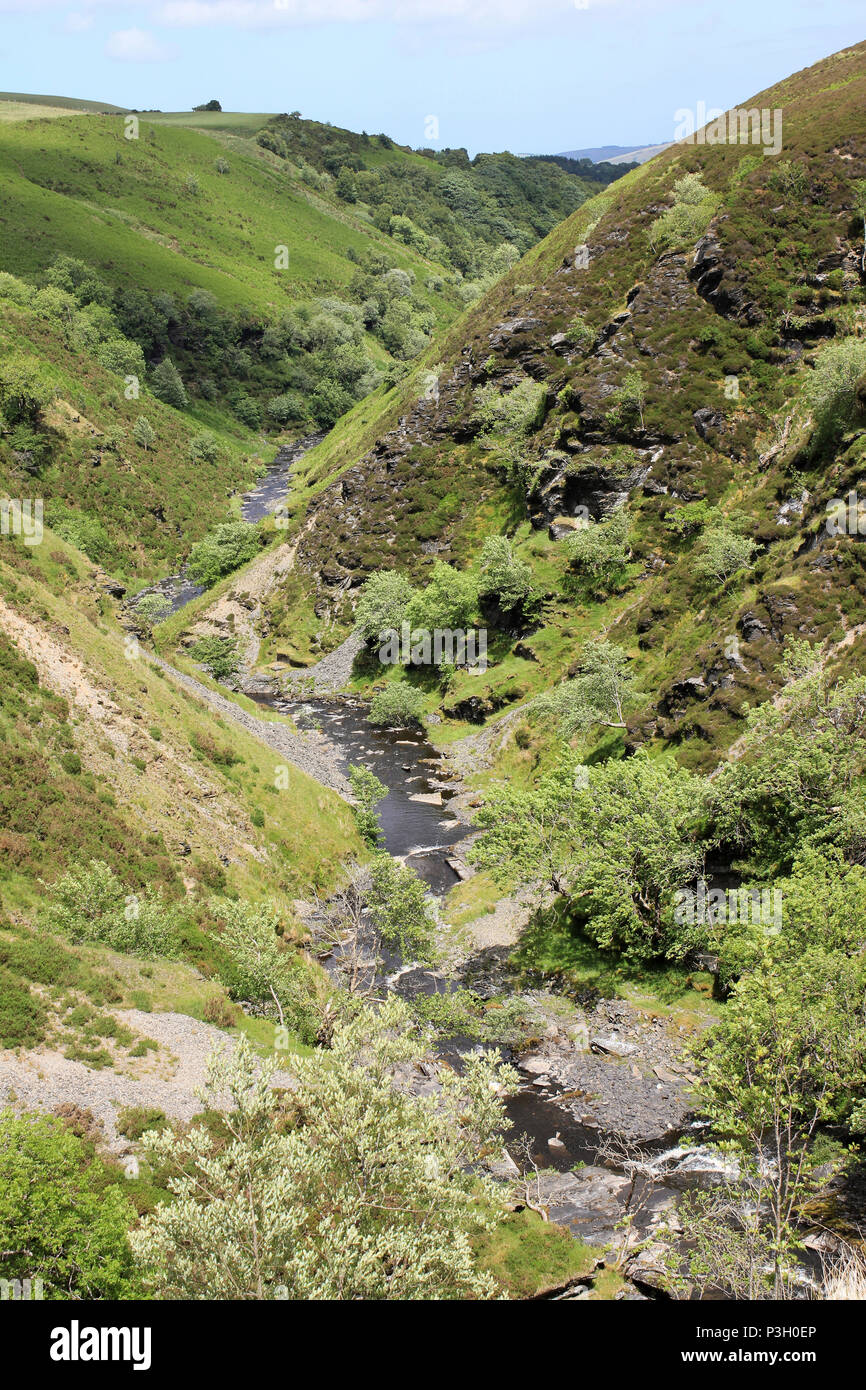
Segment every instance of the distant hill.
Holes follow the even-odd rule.
[[[614,145],[561,152],[558,157],[575,160],[588,159],[595,163],[627,164],[636,163],[641,164],[668,147],[670,141],[657,144],[629,147]]]
[[[44,107],[62,109],[70,111],[97,113],[125,113],[130,109],[107,102],[103,102],[59,96],[5,92],[0,92],[0,102],[24,103]]]

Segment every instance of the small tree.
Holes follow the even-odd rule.
[[[503,1099],[517,1079],[496,1054],[470,1057],[461,1076],[445,1066],[440,1070],[441,1090],[434,1097],[414,1097],[396,1082],[400,1073],[427,1058],[427,1040],[403,1002],[391,997],[378,1012],[357,1007],[337,1023],[327,1056],[295,1057],[291,1063],[296,1082],[289,1111],[271,1085],[274,1065],[260,1062],[247,1040],[211,1059],[204,1102],[227,1111],[219,1134],[195,1125],[182,1136],[149,1132],[143,1142],[154,1157],[174,1168],[168,1183],[174,1199],[143,1220],[131,1240],[157,1298],[385,1300],[492,1297],[496,1285],[478,1266],[471,1237],[493,1227],[502,1208],[496,1187],[477,1170],[482,1151],[501,1152],[500,1132],[505,1123]]]
[[[153,634],[153,628],[166,619],[171,614],[171,603],[165,595],[157,592],[145,595],[134,603],[134,613],[141,626],[149,636]]]
[[[435,959],[435,915],[427,887],[412,868],[395,860],[389,854],[381,853],[376,857],[371,868],[371,891],[369,899],[370,914],[386,945],[398,949],[402,957],[429,964]]]
[[[372,573],[361,590],[355,613],[355,631],[369,647],[377,646],[381,640],[381,634],[389,630],[399,631],[402,623],[406,617],[408,607],[416,591],[407,577],[390,569]]]
[[[376,805],[388,795],[388,788],[369,768],[362,766],[350,766],[349,771],[350,785],[357,804],[353,809],[361,836],[371,846],[378,846],[383,834],[375,810]]]
[[[133,437],[136,443],[146,451],[154,445],[157,438],[156,434],[147,417],[142,415],[137,417],[133,429]]]
[[[184,409],[188,404],[188,397],[178,370],[170,358],[164,358],[152,371],[150,384],[154,395],[163,402],[172,406],[177,409]]]
[[[724,526],[718,525],[705,530],[698,543],[699,557],[696,567],[698,573],[717,582],[723,582],[738,571],[749,569],[757,546],[753,540],[738,534]]]
[[[629,518],[626,507],[620,507],[606,521],[582,527],[567,537],[565,545],[571,567],[581,576],[593,597],[607,598],[623,580],[631,554],[627,541]]]
[[[492,536],[485,541],[480,558],[481,579],[479,586],[479,597],[494,600],[503,613],[510,614],[525,608],[532,592],[532,572],[530,566],[515,558],[510,540],[503,536]]]
[[[233,997],[268,1007],[276,1016],[282,1027],[290,1026],[309,1042],[315,1035],[320,1015],[315,1005],[311,981],[307,978],[296,954],[284,943],[280,934],[280,917],[275,908],[266,904],[214,901],[211,908],[222,925],[220,940],[229,962],[222,972],[224,981]]]
[[[585,643],[581,657],[581,675],[538,698],[537,707],[554,713],[560,721],[563,732],[567,737],[586,732],[594,726],[625,729],[625,711],[633,696],[633,678],[629,669],[629,659],[626,650],[603,639]]]
[[[380,691],[375,694],[371,702],[368,719],[371,724],[398,728],[421,724],[426,700],[422,692],[405,682],[401,681],[388,684]]]
[[[42,1280],[44,1297],[50,1300],[104,1300],[133,1299],[141,1295],[141,1285],[128,1241],[128,1230],[136,1212],[117,1186],[110,1183],[101,1162],[90,1161],[85,1145],[58,1118],[17,1113],[8,1108],[0,1112],[0,1278],[8,1280]]]

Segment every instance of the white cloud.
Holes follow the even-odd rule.
[[[149,32],[135,28],[117,31],[109,36],[104,49],[106,56],[122,61],[153,62],[165,61],[177,57],[177,51],[162,44]]]

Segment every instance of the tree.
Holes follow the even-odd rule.
[[[462,1076],[442,1066],[442,1091],[433,1097],[414,1097],[399,1085],[398,1072],[426,1058],[426,1039],[403,1001],[390,997],[377,1012],[357,1006],[337,1022],[328,1054],[293,1058],[295,1084],[288,1108],[270,1085],[274,1064],[259,1062],[247,1040],[211,1059],[204,1100],[227,1107],[223,1136],[195,1125],[182,1136],[148,1132],[143,1142],[154,1157],[175,1167],[168,1184],[175,1198],[143,1221],[131,1240],[155,1297],[179,1299],[396,1299],[488,1298],[496,1290],[491,1278],[478,1270],[471,1243],[473,1235],[492,1228],[501,1207],[494,1185],[476,1170],[480,1153],[499,1149],[504,1113],[502,1097],[515,1083],[515,1073],[494,1054],[470,1057]]]
[[[176,956],[179,948],[179,910],[152,887],[132,893],[104,861],[92,859],[87,866],[76,865],[48,887],[44,926],[65,936],[73,942],[95,942],[110,946],[113,950],[142,957]]]
[[[425,706],[425,699],[423,692],[403,681],[388,684],[374,695],[370,705],[368,720],[371,724],[399,728],[421,723]]]
[[[505,884],[527,883],[565,895],[584,924],[583,931],[602,948],[617,951],[634,960],[649,960],[682,948],[675,918],[678,891],[693,880],[704,859],[698,836],[705,796],[703,781],[666,760],[655,760],[640,752],[630,758],[585,769],[570,754],[563,754],[556,768],[527,791],[505,783],[492,784],[476,820],[485,832],[470,852],[472,860]]]
[[[280,915],[272,905],[254,903],[213,901],[212,911],[221,924],[220,943],[228,958],[228,964],[220,973],[233,998],[266,1005],[282,1027],[290,1027],[308,1041],[315,1037],[320,1016],[315,1004],[312,984],[297,956],[282,939]]]
[[[381,635],[391,630],[399,632],[407,613],[409,604],[415,594],[415,589],[406,576],[392,570],[383,570],[372,573],[361,589],[355,612],[355,631],[368,646],[378,646],[383,639]]]
[[[218,112],[222,111],[221,103],[216,99],[212,99],[205,103],[194,107],[193,106],[193,111],[209,111]]]
[[[152,371],[150,381],[151,390],[156,397],[165,403],[177,409],[184,409],[188,404],[188,397],[183,382],[177,369],[171,359],[166,357]]]
[[[429,581],[423,590],[416,591],[407,606],[406,617],[411,627],[431,632],[440,631],[465,631],[471,624],[477,613],[479,584],[477,576],[468,571],[459,571],[447,563],[439,561],[435,564]]]
[[[430,964],[435,957],[435,914],[427,887],[410,865],[400,863],[385,852],[376,856],[371,867],[371,889],[368,904],[371,917],[385,945],[398,950],[402,958]]]
[[[350,786],[356,802],[354,813],[361,837],[371,846],[378,846],[383,834],[375,810],[376,805],[387,796],[389,788],[379,780],[369,768],[362,766],[350,766],[349,771]]]
[[[581,576],[593,597],[605,598],[615,591],[624,578],[631,553],[627,543],[629,516],[626,507],[620,507],[603,522],[580,527],[567,537],[565,546],[570,565]]]
[[[532,592],[532,571],[530,566],[518,560],[514,555],[511,542],[505,536],[491,536],[484,543],[479,562],[481,578],[478,588],[480,598],[494,601],[502,613],[509,615],[525,611]]]
[[[33,425],[38,423],[42,411],[55,394],[41,367],[22,355],[10,354],[5,356],[0,364],[0,410],[10,425],[21,422]]]
[[[772,1259],[774,1298],[784,1296],[786,1275],[799,1244],[796,1222],[799,1208],[813,1190],[815,1160],[809,1147],[819,1124],[836,1120],[852,1094],[866,1083],[866,985],[862,960],[813,946],[793,960],[768,964],[748,973],[735,987],[723,1019],[696,1049],[700,1076],[697,1093],[702,1108],[722,1138],[722,1146],[735,1155],[746,1178],[749,1195],[761,1214]]]
[[[115,1185],[106,1185],[106,1174],[100,1162],[90,1160],[84,1144],[58,1119],[42,1115],[19,1115],[9,1108],[0,1112],[0,1278],[8,1280],[41,1279],[46,1300],[137,1299],[142,1293],[126,1233],[136,1211]]]
[[[242,522],[221,523],[202,540],[191,547],[188,569],[190,576],[207,587],[211,587],[220,577],[233,571],[253,558],[259,550],[260,532],[256,526]]]
[[[152,635],[154,627],[167,618],[171,612],[171,603],[165,595],[159,592],[146,594],[135,602],[134,607],[135,616],[148,635]]]
[[[140,415],[136,420],[133,429],[133,437],[136,443],[146,451],[155,444],[157,437],[147,417]]]
[[[625,729],[625,709],[632,698],[632,679],[627,651],[603,639],[586,642],[581,654],[581,674],[546,693],[536,701],[536,707],[545,712],[552,712],[559,721],[563,734],[569,738],[578,733],[585,733],[595,725]]]
[[[857,416],[859,408],[858,385],[866,369],[866,341],[851,337],[828,345],[818,355],[814,369],[807,375],[804,386],[805,400],[815,419],[819,442],[829,442],[836,439],[851,427]]]
[[[713,525],[702,534],[698,542],[699,558],[695,566],[698,573],[717,582],[723,582],[739,571],[749,569],[757,546],[752,539],[738,534],[724,525]]]

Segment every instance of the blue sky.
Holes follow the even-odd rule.
[[[676,109],[735,105],[774,81],[866,36],[863,0],[562,0],[140,0],[136,3],[98,0],[0,0],[0,89],[88,97],[140,108],[185,109],[216,96],[226,110],[290,111],[368,132],[386,131],[402,143],[547,153],[611,143],[628,145],[672,138]],[[425,124],[431,115],[438,120],[439,140],[425,137]]]

